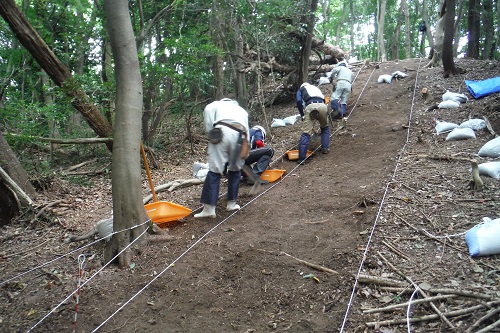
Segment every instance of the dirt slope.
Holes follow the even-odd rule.
[[[458,109],[425,111],[447,90],[465,92],[464,75],[443,80],[442,69],[423,69],[426,60],[414,59],[353,68],[356,78],[348,107],[350,114],[346,128],[332,127],[331,151],[327,156],[316,152],[307,164],[300,166],[284,157],[284,152],[297,144],[300,135],[299,124],[273,129],[270,144],[277,150],[272,167],[286,169],[285,178],[266,186],[259,197],[247,196],[250,187],[242,185],[240,195],[241,210],[231,215],[224,211],[225,199],[220,200],[216,220],[200,220],[189,217],[165,230],[166,241],[151,240],[129,270],[105,268],[81,289],[76,332],[90,332],[97,328],[104,332],[396,332],[408,330],[403,323],[373,324],[378,321],[405,319],[407,307],[370,315],[366,310],[407,302],[414,290],[407,280],[426,286],[426,296],[448,295],[448,299],[434,301],[441,313],[480,305],[475,309],[448,321],[434,319],[412,324],[412,332],[448,331],[450,326],[463,333],[489,310],[484,304],[500,298],[500,256],[470,258],[463,237],[434,238],[428,234],[443,236],[464,232],[481,221],[484,216],[497,217],[499,210],[498,180],[483,177],[486,188],[482,191],[469,190],[470,164],[465,159],[474,157],[480,147],[493,137],[487,130],[478,131],[476,140],[444,141],[445,135],[435,136],[435,119],[459,123],[471,117],[487,116],[496,132],[500,131],[498,94],[467,103]],[[78,279],[77,256],[83,252],[88,258],[83,277],[84,282],[101,267],[101,245],[90,247],[8,282],[1,287],[0,328],[2,332],[25,331],[33,327],[34,333],[73,329],[75,300],[72,296],[38,325],[39,320],[75,290]],[[0,283],[33,266],[53,259],[82,245],[62,243],[65,231],[58,225],[24,227],[12,226],[1,231]],[[52,195],[71,196],[80,204],[78,210],[60,221],[64,227],[83,231],[110,211],[109,178],[97,180],[107,189],[96,196],[95,191],[67,190]],[[156,182],[190,177],[192,162],[204,158],[204,145],[199,145],[199,155],[183,159],[179,165],[152,171]],[[173,201],[198,210],[201,185],[158,194],[161,200]],[[460,61],[468,79],[482,79],[500,75],[498,63]],[[378,75],[407,70],[408,77],[390,84],[377,84]],[[294,103],[269,109],[275,119],[297,114]],[[428,302],[414,307],[413,317],[436,314]],[[420,90],[428,86],[434,97],[429,101],[423,101]],[[484,327],[500,319],[498,313],[478,325]],[[468,297],[458,295],[458,291],[469,292]],[[313,151],[320,142],[312,142],[310,147]],[[321,86],[328,95],[332,87]]]

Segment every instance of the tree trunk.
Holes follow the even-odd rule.
[[[467,58],[479,59],[479,51],[480,29],[480,14],[479,10],[480,2],[479,0],[469,0],[468,26],[468,33]]]
[[[432,53],[432,60],[424,67],[437,67],[442,65],[442,55],[444,35],[444,30],[445,22],[447,14],[446,7],[446,0],[443,0],[440,10],[440,17],[436,24],[435,31],[435,38],[434,45]]]
[[[446,0],[446,11],[444,27],[444,35],[442,51],[442,57],[444,73],[444,78],[449,77],[450,74],[454,75],[457,74],[457,70],[455,66],[453,55],[454,24],[455,20],[455,0]]]
[[[427,1],[423,0],[422,7],[422,18],[424,23],[426,27],[426,29],[425,33],[429,42],[429,46],[431,50],[431,53],[433,52],[434,48],[434,41],[431,30],[429,24],[428,16]],[[432,58],[432,53],[428,55]]]
[[[309,65],[309,60],[310,58],[312,41],[314,33],[315,19],[315,13],[317,9],[318,0],[311,0],[310,8],[306,17],[306,22],[305,22],[307,26],[306,31],[306,36],[304,42],[302,46],[301,54],[301,58],[299,62],[299,82],[296,83],[300,86],[304,82],[308,81]]]
[[[19,9],[13,0],[2,0],[0,3],[0,13],[5,20],[9,25],[17,38],[54,82],[57,86],[61,87],[65,94],[71,98],[72,105],[84,116],[90,126],[99,137],[108,137],[112,135],[112,128],[93,103],[89,99],[82,87],[74,80],[68,68],[57,58],[44,41],[33,28]],[[111,149],[113,146],[107,146]]]
[[[386,0],[378,0],[377,19],[377,38],[378,60],[383,62],[387,61],[387,57],[385,48],[384,35],[385,18],[386,10],[386,4],[387,4]]]
[[[105,0],[104,5],[107,22],[107,29],[112,49],[115,64],[116,96],[116,129],[114,139],[112,162],[113,222],[113,230],[123,230],[145,222],[148,218],[142,202],[142,188],[140,158],[142,99],[142,82],[135,40],[129,14],[128,2],[123,1]],[[111,242],[108,243],[107,254],[111,256],[124,249],[144,231],[144,227],[121,232],[113,236]],[[119,257],[120,268],[130,266],[131,254],[130,250],[126,250]]]
[[[0,130],[0,165],[6,172],[18,185],[25,193],[32,197],[36,195],[36,191],[29,179],[29,177],[16,156],[5,139],[3,135]]]
[[[222,99],[224,96],[224,58],[218,53],[215,57],[214,70],[215,92],[215,99],[218,100]],[[212,16],[210,21],[213,41],[217,47],[221,50],[223,49],[223,43],[221,35],[222,24],[221,23],[222,21],[218,14],[220,14],[217,5],[217,0],[212,0]]]
[[[235,52],[237,56],[236,63],[236,69],[235,73],[236,79],[236,92],[237,100],[241,106],[245,109],[248,107],[247,102],[246,75],[243,70],[244,69],[244,65],[243,61],[244,57],[244,37],[241,30],[241,23],[240,18],[237,18],[235,22]]]
[[[485,36],[483,49],[481,57],[483,59],[493,59],[494,50],[493,46],[494,42],[494,32],[493,9],[493,5],[492,0],[483,0],[483,7],[484,8],[483,15],[483,20],[484,34]],[[497,1],[497,7],[499,5]]]
[[[405,59],[410,59],[412,55],[411,54],[411,49],[410,28],[411,30],[410,23],[409,10],[407,0],[402,0],[403,12],[404,13],[405,31]]]
[[[5,139],[1,131],[0,132],[0,166],[5,172],[17,185],[23,191],[32,198],[36,196],[36,191],[31,183],[27,174],[16,156],[11,149],[8,143]],[[19,213],[19,206],[13,193],[0,178],[0,225],[9,224],[14,217]],[[24,202],[20,204],[24,206]]]

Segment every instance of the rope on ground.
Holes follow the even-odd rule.
[[[13,280],[21,277],[32,272],[66,257],[70,255],[80,251],[109,237],[115,234],[119,233],[139,227],[152,221],[149,218],[147,221],[139,225],[133,226],[129,228],[118,231],[113,232],[109,235],[105,236],[85,245],[78,248],[56,258],[47,262],[38,265],[26,271],[1,282],[0,283],[0,287],[5,284]]]
[[[358,285],[358,281],[365,263],[370,246],[373,238],[377,223],[380,218],[381,212],[388,194],[391,183],[393,182],[400,166],[403,154],[401,153],[398,157],[396,165],[390,180],[386,184],[386,185],[372,228],[365,247],[364,251],[353,286],[350,298],[347,307],[342,325],[340,329],[340,333],[344,332],[355,295],[356,290]],[[406,151],[409,141],[410,132],[411,128],[411,124],[415,102],[416,91],[420,70],[420,66],[423,58],[420,58],[419,66],[416,75],[412,100],[410,108],[406,141],[401,152]],[[357,97],[359,98],[362,94]]]
[[[141,234],[120,251],[109,261],[105,264],[84,282],[80,286],[80,288],[84,286],[100,273],[103,270],[109,265],[125,251],[130,247],[144,235],[146,234],[148,229],[146,228]],[[43,317],[34,325],[26,332],[30,332],[39,325],[62,305],[66,303],[74,294],[78,293],[78,288],[72,292],[63,300],[59,304],[53,308]],[[134,226],[130,228],[119,231],[120,232],[134,228],[138,227],[139,226]],[[151,222],[149,220],[142,224],[149,223]],[[56,258],[59,259],[61,258]]]

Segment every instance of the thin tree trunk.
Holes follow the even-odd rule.
[[[411,48],[410,29],[410,25],[409,10],[407,0],[402,0],[403,11],[404,15],[405,29],[405,51],[406,49],[405,59],[407,59],[411,58]]]
[[[468,38],[467,53],[467,57],[477,59],[479,58],[479,50],[480,28],[480,14],[479,10],[480,2],[479,0],[469,0],[468,28]]]
[[[385,48],[384,33],[386,6],[387,3],[386,0],[377,1],[378,6],[377,15],[377,36],[378,60],[383,62],[387,61],[387,57]]]
[[[112,160],[113,165],[112,180],[113,202],[113,230],[124,230],[145,222],[148,218],[142,202],[142,186],[140,162],[141,124],[143,91],[136,45],[129,14],[128,2],[109,0],[105,0],[104,5],[107,21],[107,29],[110,39],[115,64],[116,96],[116,129],[115,133]],[[145,228],[135,228],[115,235],[107,246],[107,260],[118,252],[126,248],[143,232]],[[131,250],[125,250],[119,257],[119,267],[126,267],[130,265],[131,259]]]
[[[494,39],[494,33],[493,10],[493,5],[492,0],[483,0],[483,17],[484,37],[485,35],[484,41],[484,45],[481,57],[483,59],[492,59],[494,51],[493,47]],[[497,6],[499,6],[498,1],[497,2]]]
[[[444,27],[444,35],[442,51],[442,57],[444,73],[444,78],[449,77],[449,75],[455,75],[457,72],[454,61],[453,56],[453,45],[454,33],[455,11],[455,0],[446,0],[446,11]]]

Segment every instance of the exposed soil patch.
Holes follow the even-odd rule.
[[[32,331],[37,332],[69,331],[73,328],[76,298],[70,295],[78,287],[78,254],[86,254],[77,319],[77,332],[156,332],[406,332],[407,306],[371,313],[367,311],[410,301],[415,288],[408,281],[420,286],[428,297],[445,296],[434,300],[413,306],[410,317],[417,318],[463,310],[447,319],[433,318],[411,323],[411,332],[465,331],[476,323],[479,330],[500,320],[498,312],[478,323],[480,318],[499,306],[500,256],[470,258],[462,233],[481,222],[483,217],[497,218],[500,211],[499,180],[483,177],[485,188],[481,191],[468,189],[472,177],[468,160],[475,157],[479,163],[492,160],[478,157],[476,152],[494,136],[487,130],[478,130],[474,140],[445,141],[446,134],[436,135],[435,119],[459,124],[467,119],[487,117],[495,132],[500,133],[499,94],[474,100],[466,90],[463,78],[479,80],[500,75],[499,62],[460,60],[457,64],[468,72],[462,75],[443,80],[441,68],[422,69],[427,60],[413,59],[352,68],[356,76],[348,108],[350,115],[344,129],[337,121],[332,128],[331,151],[326,155],[316,152],[307,164],[299,166],[284,156],[286,150],[295,148],[300,135],[299,124],[274,129],[269,143],[276,151],[272,167],[286,169],[285,177],[281,181],[264,186],[261,196],[249,197],[250,186],[241,185],[240,195],[241,210],[232,215],[224,211],[225,199],[220,199],[216,220],[198,220],[190,216],[164,230],[164,235],[151,238],[130,269],[120,270],[112,266],[101,270],[102,243],[78,250],[84,243],[63,243],[66,232],[85,232],[96,222],[110,215],[111,189],[109,174],[94,177],[92,188],[70,186],[60,179],[44,194],[47,200],[63,200],[72,208],[55,223],[33,223],[29,225],[14,225],[0,229],[0,284],[0,310],[0,332]],[[166,151],[159,161],[162,168],[151,170],[156,185],[180,178],[191,178],[192,162],[205,160],[205,143],[199,142],[195,155],[183,154],[184,147]],[[202,186],[192,186],[158,193],[159,199],[178,203],[197,210]],[[455,109],[427,110],[439,101],[446,89],[467,94],[470,102]],[[408,77],[390,84],[376,84],[379,75],[397,71],[407,71]],[[268,110],[277,119],[298,113],[291,102]],[[424,100],[420,90],[426,86],[432,94],[431,100]],[[72,251],[70,255],[32,271],[32,267],[51,261]],[[148,182],[144,179],[144,194],[148,194]],[[330,85],[321,87],[329,96]],[[312,141],[311,151],[320,143]],[[423,299],[422,293],[412,299]]]

